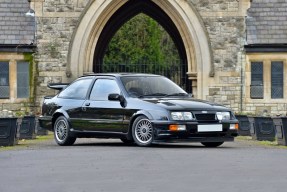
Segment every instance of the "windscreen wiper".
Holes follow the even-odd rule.
[[[188,96],[188,94],[186,93],[174,93],[172,94],[165,95],[168,97],[177,96]]]
[[[164,93],[154,93],[152,94],[140,95],[139,98],[147,97],[156,96],[164,97],[168,95]]]

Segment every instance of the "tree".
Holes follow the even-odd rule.
[[[119,29],[111,40],[109,44],[104,57],[103,72],[141,72],[163,74],[160,72],[172,68],[179,68],[180,62],[178,51],[171,37],[160,24],[150,17],[142,13],[132,18]]]

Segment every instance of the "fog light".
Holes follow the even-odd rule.
[[[169,125],[169,130],[172,131],[186,131],[186,126],[184,125]]]
[[[230,124],[230,129],[234,130],[238,130],[239,129],[239,125],[237,124]]]

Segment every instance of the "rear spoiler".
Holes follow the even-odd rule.
[[[68,83],[49,83],[48,86],[49,88],[61,91],[61,90],[65,88],[70,84]]]

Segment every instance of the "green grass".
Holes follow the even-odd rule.
[[[9,146],[5,147],[1,146],[0,148],[0,152],[3,151],[8,151],[14,149],[14,146]]]
[[[49,140],[52,139],[53,139],[53,133],[49,133],[48,135],[42,136],[37,136],[36,139],[28,140],[19,140],[19,144],[22,144],[29,143],[27,144],[32,143],[36,143]]]
[[[30,147],[31,146],[53,139],[53,133],[51,132],[49,132],[48,135],[42,136],[36,136],[36,139],[25,139],[19,140],[17,145],[13,146],[0,146],[0,152],[5,151],[21,149]]]
[[[277,140],[273,141],[261,141],[253,140],[251,136],[240,136],[236,137],[236,140],[241,141],[245,141],[250,143],[251,144],[257,145],[259,146],[272,147],[276,148],[287,149],[287,146],[279,145],[278,144]]]

